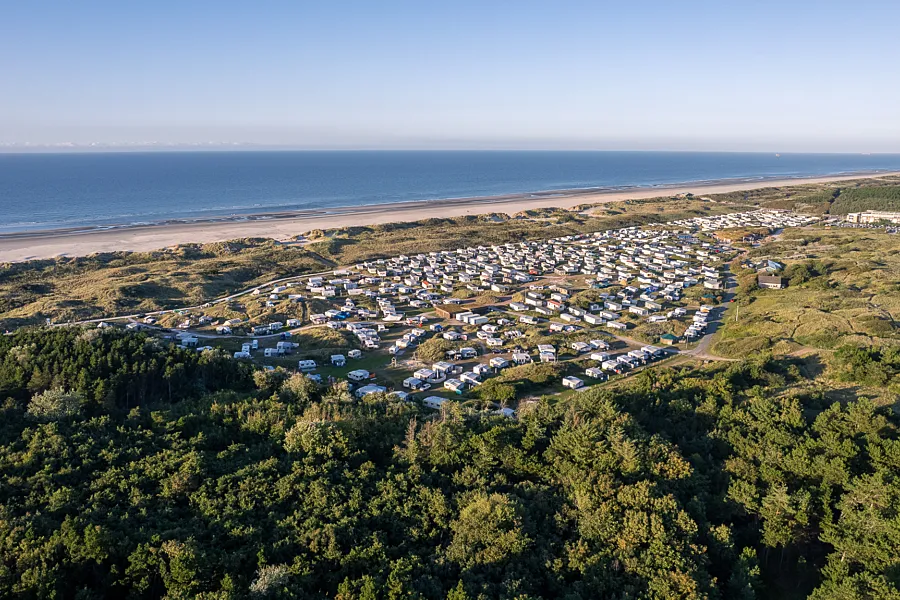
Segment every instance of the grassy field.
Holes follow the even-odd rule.
[[[846,344],[866,346],[900,345],[900,327],[896,324],[900,314],[900,237],[875,230],[817,228],[788,231],[776,241],[753,250],[749,255],[753,258],[767,256],[785,263],[784,274],[791,279],[789,287],[783,290],[758,289],[755,284],[756,272],[733,265],[740,284],[738,300],[730,309],[711,349],[714,353],[722,356],[739,358],[761,352],[802,356],[813,355],[826,358],[832,350]]]

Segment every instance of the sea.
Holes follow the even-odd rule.
[[[195,220],[243,219],[253,215],[294,211],[327,211],[339,207],[574,190],[618,190],[636,187],[731,181],[757,181],[825,175],[900,170],[900,155],[657,152],[519,151],[200,151],[194,152],[25,153],[0,155],[0,234],[58,229],[101,228]]]

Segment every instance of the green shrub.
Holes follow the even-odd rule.
[[[76,392],[67,392],[63,387],[57,387],[35,395],[28,404],[27,413],[28,417],[39,422],[49,422],[62,420],[76,416],[80,413],[83,400],[80,394]]]

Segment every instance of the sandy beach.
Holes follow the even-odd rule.
[[[465,199],[375,205],[300,212],[257,215],[240,219],[169,223],[107,229],[65,230],[0,235],[0,262],[15,262],[64,256],[82,256],[100,252],[127,251],[149,251],[186,243],[204,243],[249,237],[265,237],[285,241],[310,230],[352,226],[363,226],[389,222],[413,221],[435,217],[451,217],[492,212],[512,214],[528,209],[551,207],[568,208],[579,205],[692,193],[696,195],[723,193],[762,188],[890,176],[900,173],[878,173],[789,179],[739,181],[663,186],[611,191],[584,191],[540,192],[532,194]]]

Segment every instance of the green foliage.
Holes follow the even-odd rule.
[[[61,386],[36,394],[30,401],[26,412],[28,417],[33,420],[43,422],[57,421],[76,416],[80,413],[82,401],[80,394],[66,391]]]
[[[326,422],[316,422],[298,421],[286,432],[284,446],[285,450],[290,453],[300,454],[310,457],[320,457],[327,460],[347,455],[347,441],[336,426],[332,423]]]
[[[476,388],[477,394],[480,399],[499,404],[506,405],[515,399],[516,395],[516,390],[515,386],[507,383],[503,383],[496,378],[491,378]]]
[[[900,347],[861,347],[850,345],[844,345],[837,349],[832,360],[832,364],[839,380],[854,382],[875,387],[887,387],[893,385],[900,385]]]
[[[896,176],[884,176],[884,177],[816,184],[809,184],[741,191],[712,195],[713,200],[737,202],[756,205],[766,208],[794,210],[812,214],[829,214],[839,215],[867,210],[880,210],[893,211],[900,210],[900,186]]]
[[[0,338],[0,395],[23,400],[30,395],[55,388],[76,390],[89,411],[105,406],[128,408],[149,402],[164,401],[172,402],[223,389],[247,390],[252,387],[252,367],[235,361],[220,351],[197,352],[163,344],[148,336],[111,330],[67,328],[48,330],[20,330],[16,334]],[[47,395],[35,398],[35,410],[48,403],[65,401],[66,405],[74,406],[75,401],[57,390]]]
[[[275,393],[280,389],[290,376],[284,369],[279,368],[271,371],[265,370],[258,370],[253,373],[254,383],[259,390],[269,393]]]
[[[897,416],[866,401],[829,404],[824,398],[786,393],[799,377],[796,367],[764,357],[697,370],[649,370],[613,389],[593,389],[561,401],[540,400],[520,407],[517,421],[486,412],[467,414],[456,403],[438,415],[383,394],[356,400],[344,383],[322,388],[301,374],[251,372],[228,359],[161,346],[140,335],[62,330],[22,332],[0,339],[0,388],[8,399],[0,407],[0,597],[105,597],[467,598],[653,598],[770,598],[786,589],[824,599],[898,596],[900,425]],[[546,363],[508,370],[478,387],[496,394],[554,383],[566,367]],[[65,390],[84,390],[75,411]],[[842,349],[851,361],[875,355]]]
[[[480,565],[488,565],[504,561],[514,560],[518,555],[526,551],[531,541],[523,528],[524,511],[516,500],[505,495],[479,493],[461,509],[459,516],[451,525],[453,536],[446,553],[448,559],[468,568]]]
[[[295,373],[282,383],[279,393],[283,401],[296,403],[305,404],[311,401],[318,390],[318,384],[304,374],[300,373]]]
[[[525,393],[544,388],[560,381],[569,368],[569,364],[564,362],[557,362],[553,363],[533,363],[509,368],[502,371],[499,376],[493,379],[498,384],[510,384],[514,386],[518,393]]]
[[[891,211],[900,211],[900,186],[894,185],[892,186],[874,186],[842,188],[833,203],[830,210],[832,214],[842,215],[853,212],[859,212],[868,210]]]
[[[455,347],[453,343],[439,336],[435,336],[420,344],[415,350],[417,357],[421,360],[428,362],[437,362],[446,358],[446,353]]]
[[[804,261],[791,264],[785,269],[784,274],[790,281],[791,285],[800,285],[820,277],[827,276],[828,272],[828,268],[819,261]]]

